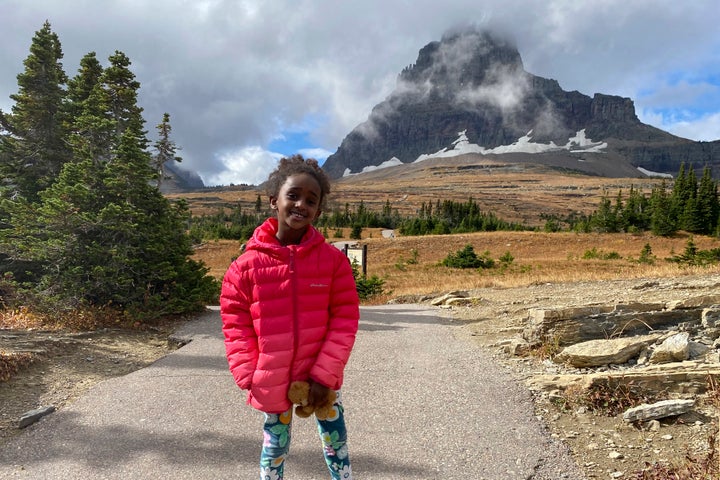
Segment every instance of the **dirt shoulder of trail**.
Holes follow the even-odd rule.
[[[100,381],[144,368],[179,346],[171,340],[172,327],[150,330],[132,330],[110,329],[80,333],[0,330],[0,352],[23,350],[33,352],[34,362],[21,368],[8,381],[0,382],[0,446],[13,436],[19,434],[18,421],[23,414],[39,407],[52,406],[60,410]],[[526,322],[529,309],[554,308],[624,302],[664,302],[720,292],[720,275],[709,274],[668,279],[654,278],[617,281],[600,281],[556,284],[548,283],[515,288],[492,288],[473,290],[470,294],[482,300],[469,307],[453,307],[442,314],[458,320],[462,327],[459,334],[486,348],[521,382],[534,375],[547,373],[548,365],[536,357],[511,357],[500,352],[499,343],[520,333]],[[699,408],[695,414],[663,421],[658,431],[644,431],[618,417],[603,417],[582,410],[566,411],[546,396],[534,394],[536,413],[546,424],[550,434],[565,442],[589,478],[636,478],[633,473],[654,462],[684,462],[687,455],[707,455],[709,438],[717,432],[718,412]]]
[[[598,415],[582,408],[567,410],[544,394],[533,393],[536,413],[543,420],[551,434],[567,444],[577,462],[591,479],[598,478],[651,478],[635,475],[643,469],[658,462],[665,465],[686,465],[690,456],[696,463],[709,459],[718,463],[717,445],[712,444],[718,432],[720,413],[707,399],[707,395],[693,396],[697,407],[687,414],[662,420],[658,430],[651,431],[623,421],[620,415],[612,417]],[[703,275],[672,278],[654,278],[614,281],[600,281],[559,284],[549,283],[518,288],[472,290],[471,295],[482,300],[472,307],[452,307],[451,314],[454,318],[468,322],[463,329],[465,334],[490,351],[522,382],[534,376],[563,371],[557,364],[533,356],[511,357],[501,352],[499,345],[504,340],[519,336],[527,321],[529,309],[547,309],[594,305],[613,305],[617,303],[659,303],[718,293],[720,289],[720,274]]]
[[[110,378],[124,375],[147,366],[178,347],[170,339],[171,327],[141,330],[105,329],[90,332],[32,331],[0,329],[0,354],[5,356],[5,370],[13,366],[6,360],[19,352],[24,359],[31,357],[29,365],[23,365],[6,381],[0,381],[0,447],[9,438],[22,432],[18,427],[20,418],[29,411],[50,406],[60,409],[80,396],[99,382]]]

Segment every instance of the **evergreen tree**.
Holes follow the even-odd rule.
[[[685,164],[684,162],[680,165],[679,170],[674,182],[670,199],[671,199],[671,207],[672,211],[671,213],[674,219],[679,222],[682,213],[684,209],[685,203],[689,197],[686,179],[687,177],[685,170]]]
[[[37,200],[38,193],[50,186],[59,173],[62,166],[70,157],[70,152],[67,147],[65,131],[63,127],[61,108],[65,93],[66,75],[63,70],[61,60],[63,56],[61,44],[56,34],[52,32],[50,24],[46,21],[41,29],[35,33],[30,48],[30,53],[24,61],[25,71],[17,75],[19,91],[9,97],[15,102],[11,114],[0,112],[0,124],[4,132],[0,137],[0,173],[13,194],[18,194],[32,201]]]
[[[720,205],[718,199],[717,183],[712,179],[710,167],[704,167],[703,174],[698,188],[697,197],[697,206],[698,224],[700,227],[698,233],[711,234],[717,229],[717,220],[720,213]]]
[[[648,199],[639,191],[631,185],[627,201],[622,207],[622,210],[619,214],[619,228],[624,231],[629,231],[630,229],[643,230],[648,230],[650,222],[648,214]]]
[[[32,249],[29,253],[46,266],[39,287],[58,305],[69,308],[91,305],[114,305],[136,316],[150,316],[183,312],[201,308],[214,294],[213,280],[206,276],[207,269],[188,258],[192,251],[189,238],[184,232],[184,225],[189,216],[184,205],[172,206],[152,183],[155,173],[150,164],[149,154],[143,149],[142,133],[130,126],[123,133],[113,154],[114,161],[98,163],[90,159],[66,165],[58,181],[42,195],[42,205],[39,211],[39,224],[45,227],[42,244],[53,248]]]
[[[661,185],[653,189],[649,203],[649,207],[651,211],[650,218],[650,228],[652,233],[659,236],[668,236],[675,232],[677,228],[672,206],[673,202],[667,191],[667,186],[664,180]]]
[[[671,208],[673,217],[679,229],[685,229],[692,228],[694,205],[687,205],[691,200],[695,198],[697,191],[697,179],[691,166],[687,172],[684,162],[680,167],[678,175],[673,188],[671,199]]]
[[[136,133],[136,138],[142,142],[140,145],[143,149],[147,147],[148,141],[146,137],[146,132],[142,129],[144,122],[142,115],[143,109],[137,105],[137,98],[140,85],[130,69],[131,61],[123,52],[117,51],[109,57],[110,66],[105,69],[101,78],[103,98],[107,107],[107,112],[115,125],[115,139],[119,139],[128,128]]]
[[[66,99],[66,103],[64,109],[64,120],[68,130],[73,131],[75,120],[81,116],[93,91],[99,85],[103,70],[101,63],[97,60],[95,52],[90,52],[81,59],[77,75],[68,81],[68,85]]]
[[[81,98],[87,95],[81,102],[80,113],[73,120],[71,129],[73,133],[71,142],[76,156],[85,159],[91,159],[97,163],[112,161],[117,144],[123,133],[129,128],[136,132],[141,148],[145,149],[149,142],[143,129],[142,109],[137,104],[137,93],[140,87],[129,67],[131,62],[124,53],[117,51],[109,59],[110,65],[102,71],[88,94],[87,90],[90,86],[94,77],[98,73],[90,56],[84,58],[89,69],[83,77],[76,77],[77,81],[83,85],[83,94],[77,95]]]
[[[65,164],[56,182],[40,194],[40,203],[36,205],[17,202],[12,210],[14,227],[3,235],[3,246],[12,260],[43,266],[27,286],[28,292],[50,309],[113,306],[136,318],[186,312],[202,308],[217,295],[217,285],[204,266],[190,259],[192,252],[189,236],[184,231],[190,215],[185,203],[171,204],[153,183],[156,173],[152,166],[140,108],[136,104],[138,84],[128,68],[130,61],[117,51],[111,59],[111,67],[104,70],[86,98],[80,93],[73,97],[82,104],[80,117],[73,123],[76,153],[75,160]],[[92,145],[92,139],[105,140],[102,145]]]
[[[170,114],[164,113],[162,122],[156,126],[159,138],[154,145],[156,153],[153,157],[152,164],[157,176],[157,187],[160,188],[163,180],[167,178],[165,171],[165,166],[167,162],[181,162],[183,159],[175,154],[179,148],[170,138],[172,128],[170,124]]]
[[[705,227],[701,221],[700,210],[696,195],[694,193],[685,203],[680,222],[684,230],[691,233],[701,233]]]
[[[622,190],[619,190],[616,199],[615,204],[612,210],[612,217],[614,220],[615,225],[613,231],[622,231],[628,226],[622,224],[622,213],[624,209],[624,203],[623,199]]]
[[[382,216],[387,218],[391,217],[392,213],[392,209],[389,200],[386,200],[385,204],[383,205],[382,212]]]
[[[596,231],[605,233],[617,231],[617,204],[614,209],[610,200],[604,193],[597,211],[592,214],[591,221],[591,226]]]

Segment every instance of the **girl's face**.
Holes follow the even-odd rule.
[[[316,220],[320,213],[320,205],[322,197],[321,187],[313,176],[305,173],[289,176],[281,187],[277,197],[270,197],[271,208],[277,211],[278,225],[277,237],[281,244],[286,245],[299,243],[309,226]]]

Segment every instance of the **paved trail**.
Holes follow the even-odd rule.
[[[359,336],[347,370],[343,393],[349,433],[349,444],[355,480],[454,479],[552,480],[585,478],[562,446],[550,440],[535,416],[528,393],[511,379],[511,375],[459,332],[458,325],[423,307],[403,305],[363,308]],[[146,369],[99,384],[75,402],[34,425],[5,445],[0,454],[0,478],[65,479],[257,479],[262,415],[245,405],[244,396],[234,385],[225,362],[218,311],[212,311],[185,326],[179,334],[194,340]],[[328,478],[315,428],[311,419],[294,419],[291,453],[286,465],[287,480],[315,480]]]

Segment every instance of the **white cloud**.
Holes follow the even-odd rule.
[[[668,122],[663,119],[660,128],[680,137],[702,141],[713,141],[720,140],[720,113],[713,113],[691,120],[683,120],[673,121],[671,118]]]
[[[312,148],[310,149],[300,149],[298,153],[302,154],[306,158],[313,158],[317,160],[321,165],[332,153],[335,153],[328,150],[320,148]]]
[[[461,103],[465,102],[469,102],[473,104],[484,103],[488,103],[497,106],[503,111],[513,111],[524,97],[527,90],[527,83],[524,78],[513,75],[498,72],[497,77],[490,80],[490,82],[474,89],[467,89],[463,90],[458,93],[458,99]]]
[[[218,173],[213,174],[203,178],[204,183],[209,186],[235,184],[244,184],[257,185],[267,180],[268,176],[277,166],[277,164],[282,155],[277,153],[267,151],[257,146],[251,146],[240,149],[219,155],[219,159],[224,169]]]
[[[174,139],[183,150],[183,167],[197,171],[206,180],[240,183],[258,179],[260,174],[238,176],[237,171],[265,172],[268,155],[247,153],[265,151],[284,126],[302,125],[308,115],[322,118],[308,134],[318,148],[333,153],[348,132],[367,119],[372,109],[394,90],[399,71],[416,60],[418,51],[453,26],[467,24],[501,26],[515,38],[527,72],[558,80],[562,88],[592,95],[597,92],[631,97],[640,110],[660,111],[669,106],[676,110],[705,108],[700,115],[669,121],[648,112],[644,118],[657,118],[661,129],[667,124],[693,135],[713,135],[713,127],[720,104],[708,106],[708,95],[718,98],[720,67],[720,10],[716,0],[681,2],[674,0],[605,0],[601,1],[551,0],[533,3],[526,0],[413,0],[365,0],[361,2],[230,0],[207,0],[179,3],[172,0],[0,0],[0,31],[4,32],[0,57],[0,109],[10,110],[9,95],[17,92],[17,74],[21,72],[33,36],[47,18],[60,39],[65,55],[63,62],[67,75],[75,76],[81,56],[93,50],[102,61],[116,50],[126,53],[141,84],[140,99],[151,135],[163,112],[170,112]]]

